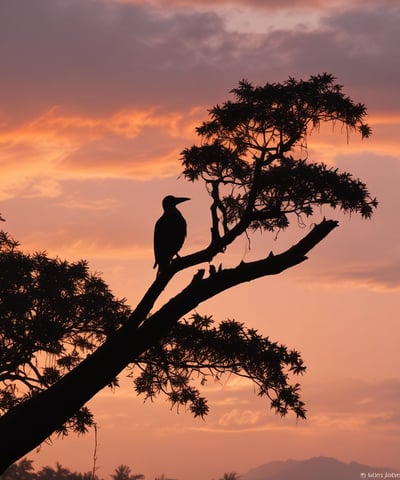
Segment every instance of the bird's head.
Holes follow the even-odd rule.
[[[190,200],[190,198],[184,197],[175,197],[171,195],[168,195],[163,199],[162,204],[164,210],[166,210],[170,209],[174,207],[178,204],[188,200]]]

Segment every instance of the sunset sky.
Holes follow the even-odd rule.
[[[207,118],[207,109],[228,99],[230,90],[244,77],[256,85],[328,72],[334,75],[353,99],[366,104],[373,137],[363,141],[337,128],[314,132],[309,139],[309,158],[349,171],[366,183],[380,205],[372,220],[363,220],[324,209],[303,230],[296,225],[277,236],[255,236],[250,247],[244,237],[222,262],[229,265],[273,251],[278,253],[304,235],[313,222],[324,217],[340,220],[340,227],[310,253],[308,261],[277,277],[268,277],[230,291],[198,307],[199,313],[212,314],[217,321],[232,317],[301,352],[308,369],[300,381],[309,419],[297,422],[293,415],[279,419],[248,383],[232,378],[205,387],[212,413],[204,421],[192,418],[189,412],[172,412],[164,397],[145,404],[122,375],[118,392],[102,391],[91,403],[98,424],[97,441],[97,473],[106,479],[120,463],[151,479],[162,473],[180,480],[212,480],[231,470],[240,473],[272,460],[303,459],[321,455],[378,466],[400,468],[400,320],[400,208],[399,191],[400,169],[400,6],[398,0],[112,0],[4,0],[0,2],[0,162],[1,168],[0,211],[7,222],[1,226],[21,242],[23,251],[47,250],[48,254],[73,261],[85,257],[93,271],[100,272],[114,293],[134,306],[154,279],[152,241],[154,223],[161,213],[161,199],[168,193],[192,198],[180,207],[188,223],[188,236],[183,251],[189,254],[208,243],[210,199],[203,185],[189,183],[181,178],[180,151],[196,142],[194,128]],[[91,471],[96,440],[93,431],[86,436],[57,439],[29,456],[36,466],[61,464],[73,470]],[[166,299],[190,278],[191,273],[180,276],[166,293]]]

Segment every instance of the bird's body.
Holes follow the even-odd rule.
[[[177,255],[183,244],[186,237],[187,230],[186,221],[180,212],[176,207],[177,204],[190,199],[185,197],[176,197],[169,195],[163,199],[162,205],[164,212],[156,223],[154,233],[154,247],[155,261],[154,268],[158,265],[158,273],[164,271],[169,265],[174,256]]]

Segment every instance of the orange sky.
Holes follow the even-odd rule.
[[[400,438],[399,309],[400,263],[399,184],[400,68],[398,58],[400,8],[397,0],[323,1],[316,0],[196,2],[196,9],[190,1],[90,0],[16,0],[0,3],[0,164],[2,168],[0,211],[7,221],[5,227],[27,251],[42,250],[69,260],[88,258],[92,269],[101,273],[114,292],[134,305],[154,278],[152,245],[153,225],[160,214],[163,195],[171,193],[193,198],[182,206],[189,231],[184,251],[194,251],[208,242],[208,197],[203,187],[180,180],[179,151],[195,142],[194,127],[206,118],[208,108],[227,99],[229,91],[244,77],[257,84],[284,80],[289,76],[304,78],[327,71],[334,74],[352,98],[367,105],[374,136],[363,142],[336,129],[309,137],[310,159],[322,160],[355,174],[365,181],[381,204],[372,221],[344,217],[325,209],[316,217],[338,218],[341,226],[309,255],[309,261],[275,278],[267,278],[232,290],[199,307],[199,313],[212,314],[217,319],[235,318],[277,340],[301,351],[309,370],[301,381],[309,419],[297,423],[291,416],[281,420],[268,410],[268,405],[254,395],[252,386],[231,378],[208,387],[211,415],[203,422],[181,411],[177,416],[162,397],[151,405],[136,397],[127,380],[115,394],[104,390],[91,403],[98,422],[97,466],[105,478],[122,462],[150,479],[162,473],[183,480],[213,479],[228,471],[242,472],[270,460],[301,459],[320,455],[399,469],[398,448]],[[29,455],[38,467],[58,461],[68,468],[86,471],[93,469],[94,432],[85,437],[54,441]],[[249,251],[246,239],[240,240],[223,264],[236,263],[272,250],[278,253],[305,233],[296,226],[275,238],[255,236]],[[166,298],[189,277],[183,273],[166,293]]]

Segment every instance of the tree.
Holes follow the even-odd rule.
[[[0,319],[0,411],[7,411],[25,398],[45,390],[78,364],[103,340],[120,326],[130,311],[123,301],[115,299],[101,278],[89,272],[87,263],[83,261],[71,263],[57,259],[50,259],[43,251],[28,255],[20,251],[18,243],[5,233],[0,231]],[[64,431],[68,426],[79,433],[83,433],[86,427],[92,423],[92,417],[88,409],[82,408],[71,417],[65,425],[59,427]]]
[[[35,473],[32,460],[24,459],[19,462],[12,465],[1,475],[1,480],[100,480],[92,472],[82,473],[71,472],[69,469],[62,467],[61,463],[56,463],[56,469],[49,466],[45,466],[39,471]]]
[[[112,479],[115,480],[140,480],[144,479],[144,475],[142,474],[131,474],[131,470],[129,466],[125,465],[119,465],[115,470],[114,474],[111,475]]]
[[[236,285],[269,275],[276,275],[306,260],[309,252],[338,226],[338,221],[324,219],[288,250],[229,268],[211,264],[218,254],[227,255],[227,247],[242,235],[251,235],[258,231],[275,232],[286,229],[293,219],[303,222],[324,205],[370,218],[377,203],[370,195],[365,184],[347,173],[307,159],[307,135],[325,122],[340,123],[350,132],[357,131],[363,139],[370,135],[370,128],[364,122],[366,107],[348,98],[331,75],[322,74],[305,81],[291,78],[285,82],[255,87],[244,79],[232,92],[235,98],[210,109],[210,119],[196,129],[202,142],[182,151],[183,174],[190,181],[204,181],[210,194],[211,237],[207,246],[199,251],[175,259],[155,279],[135,309],[130,313],[118,300],[110,309],[111,318],[116,317],[107,331],[101,331],[93,350],[59,378],[41,384],[43,373],[36,374],[35,381],[40,378],[41,388],[27,384],[28,391],[16,404],[14,395],[7,411],[0,419],[0,471],[41,443],[56,430],[64,429],[98,391],[115,382],[116,376],[127,367],[133,370],[136,391],[149,397],[165,392],[173,404],[187,406],[195,416],[205,416],[208,410],[207,401],[190,381],[194,373],[200,373],[203,384],[209,375],[218,376],[225,371],[245,376],[256,383],[260,394],[269,398],[271,407],[282,416],[291,410],[299,417],[305,417],[304,404],[300,398],[299,385],[290,383],[291,376],[303,373],[305,369],[300,354],[276,343],[235,321],[225,321],[216,326],[212,318],[195,314],[186,318],[200,303]],[[151,311],[157,299],[176,273],[200,265],[199,269],[185,288],[155,311]],[[92,422],[91,416],[87,414],[78,425],[83,429]],[[61,290],[66,299],[75,300],[75,290]],[[10,321],[10,330],[20,328],[20,320]],[[93,330],[100,328],[95,318],[91,317]],[[41,294],[51,303],[46,286]],[[11,289],[20,293],[18,282]],[[28,340],[36,343],[36,336]]]
[[[24,457],[21,461],[10,466],[1,476],[1,480],[36,480],[38,475],[34,472],[33,461],[25,458]]]
[[[224,473],[223,477],[219,480],[239,480],[240,476],[235,472],[230,472],[228,473]]]
[[[84,475],[78,473],[72,472],[67,468],[63,467],[60,463],[56,462],[56,468],[48,466],[43,467],[36,476],[42,480],[88,480],[88,477]]]

